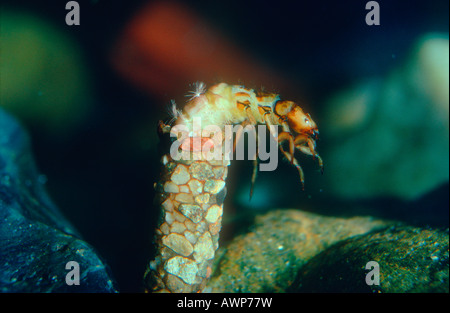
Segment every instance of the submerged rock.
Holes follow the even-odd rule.
[[[257,216],[255,223],[249,232],[234,238],[230,244],[220,250],[215,262],[215,268],[213,276],[208,285],[212,292],[284,292],[292,283],[298,270],[310,259],[334,243],[352,236],[366,233],[375,229],[386,226],[388,222],[367,217],[359,217],[345,218],[329,217],[297,210],[276,210],[263,215]]]
[[[449,293],[449,229],[443,230],[424,229],[409,227],[398,227],[376,232],[351,238],[337,244],[311,259],[299,272],[298,276],[288,291],[293,292],[382,292],[386,293],[437,292]],[[366,268],[367,263],[373,261],[378,262],[379,278],[378,284],[366,284],[366,275],[370,283],[376,281],[373,263]]]
[[[92,247],[81,239],[79,234],[63,216],[49,198],[44,188],[45,176],[38,174],[31,154],[28,136],[14,118],[7,114],[4,110],[0,108],[0,292],[115,292],[116,289],[108,269]],[[67,285],[66,280],[66,274],[72,280],[77,278],[70,273],[75,267],[69,266],[66,270],[66,264],[71,261],[79,263],[80,285]]]

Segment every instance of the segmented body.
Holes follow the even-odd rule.
[[[225,158],[224,146],[219,146],[223,157],[218,160],[208,159],[191,147],[190,158],[177,160],[167,153],[162,159],[163,167],[160,180],[154,185],[157,193],[156,201],[162,211],[155,235],[155,242],[157,246],[157,253],[154,261],[150,262],[145,275],[146,290],[156,292],[199,292],[203,291],[212,272],[212,264],[218,245],[219,233],[221,226],[224,199],[226,194],[226,178],[229,159]],[[266,124],[284,155],[298,170],[303,185],[303,171],[294,156],[295,148],[318,159],[321,168],[323,162],[315,150],[315,142],[318,132],[316,124],[297,104],[291,101],[281,101],[278,94],[264,93],[256,93],[252,90],[239,86],[222,83],[212,86],[207,91],[203,83],[198,83],[195,90],[189,93],[190,98],[183,111],[179,111],[173,101],[171,111],[174,122],[173,126],[160,123],[160,133],[167,133],[181,125],[188,129],[189,137],[182,140],[187,141],[193,138],[202,137],[202,127],[209,125],[215,125],[222,128],[228,125],[247,125]],[[271,131],[273,125],[281,127],[282,132],[276,133]],[[288,152],[282,146],[284,142],[290,143]],[[200,120],[202,126],[195,127]],[[256,176],[254,170],[253,183]]]
[[[302,169],[294,156],[295,149],[312,156],[318,160],[320,166],[323,172],[323,161],[315,150],[317,137],[319,132],[317,126],[309,114],[304,113],[301,107],[296,102],[281,100],[279,94],[259,92],[237,85],[230,85],[223,83],[215,85],[206,90],[202,83],[198,83],[195,91],[191,92],[193,96],[184,108],[182,113],[177,113],[175,125],[184,125],[191,130],[190,137],[201,137],[202,133],[194,133],[196,121],[201,121],[201,125],[216,125],[220,127],[237,124],[248,125],[265,124],[279,145],[281,151],[284,155],[299,171],[300,178],[303,188],[304,177]],[[274,133],[272,126],[280,126],[281,132]],[[285,152],[283,145],[286,141],[289,145],[289,150]]]
[[[214,86],[202,93],[196,93],[191,99],[185,107],[179,119],[177,119],[176,124],[192,125],[193,118],[197,117],[201,119],[203,125],[214,125],[221,126],[242,123],[250,117],[253,123],[264,123],[264,119],[263,114],[268,110],[273,110],[275,103],[279,100],[279,96],[275,94],[257,94],[252,90],[241,86],[222,83]]]

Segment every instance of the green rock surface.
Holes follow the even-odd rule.
[[[406,226],[404,227],[393,227],[380,231],[354,237],[340,242],[311,259],[300,271],[294,282],[287,291],[293,292],[366,292],[399,293],[449,293],[449,230],[429,229],[423,229]],[[373,274],[374,267],[370,266],[366,270],[366,264],[371,261],[378,262],[379,276],[379,284],[366,284],[366,274],[371,282],[374,278]]]
[[[387,226],[388,222],[368,217],[362,217],[340,218],[323,216],[291,209],[292,210],[275,210],[263,215],[258,215],[250,231],[233,239],[227,246],[220,248],[215,261],[216,265],[213,276],[208,286],[212,292],[284,292],[292,283],[298,271],[308,260],[335,243],[352,236],[366,233],[372,230]]]

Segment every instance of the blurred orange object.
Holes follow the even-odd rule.
[[[179,95],[181,91],[185,91],[188,85],[196,81],[202,81],[209,85],[222,81],[232,84],[244,84],[250,87],[259,88],[263,86],[268,90],[275,90],[285,89],[288,83],[272,70],[255,62],[247,55],[214,30],[199,17],[182,3],[168,1],[151,3],[142,8],[125,29],[114,50],[112,56],[113,65],[123,76],[134,84],[155,96],[165,99],[170,96]]]

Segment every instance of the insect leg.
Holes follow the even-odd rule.
[[[249,200],[251,200],[253,193],[255,183],[257,175],[258,169],[258,163],[257,152],[253,161],[253,170],[251,182],[251,186],[250,191]]]
[[[258,150],[259,144],[258,140],[259,140],[258,134],[256,134],[256,130],[254,128],[253,130],[255,136],[256,144],[256,146],[255,153],[253,161],[253,171],[251,181],[251,186],[250,191],[249,200],[251,200],[253,193],[255,183],[257,175],[258,169]]]
[[[163,122],[164,121],[159,121],[157,130],[159,134],[165,134],[170,133],[171,127]]]
[[[252,123],[247,120],[246,120],[239,125],[241,126],[236,133],[235,142],[234,140],[233,147],[233,153],[235,152],[237,143],[240,139],[243,133],[244,129],[246,126],[251,124]]]
[[[324,167],[323,162],[321,157],[319,155],[315,150],[315,141],[307,135],[301,134],[296,137],[294,141],[295,147],[301,151],[306,154],[312,155],[314,157],[312,158],[317,158],[319,166],[321,168],[321,172],[323,175]]]
[[[289,152],[292,157],[290,161],[292,165],[294,161],[294,148],[295,150],[293,135],[287,132],[281,132],[278,136],[277,141],[278,139],[280,150],[284,151],[282,145],[284,141],[289,141]]]
[[[257,124],[256,120],[251,111],[251,102],[248,100],[244,100],[246,101],[237,101],[237,107],[241,110],[245,110],[245,112],[250,123],[250,124],[255,125]]]
[[[295,160],[293,152],[291,153],[287,152],[282,148],[281,144],[279,144],[280,150],[286,158],[287,160],[291,160],[291,164],[295,166],[297,168],[302,186],[302,190],[304,190],[304,174],[302,169],[300,165],[296,159]],[[278,136],[275,135],[272,130],[272,124],[269,119],[269,115],[271,114],[271,110],[266,108],[263,109],[265,109],[265,113],[263,115],[264,120],[269,129],[270,132],[274,139],[278,142]],[[282,122],[282,126],[284,130],[289,130],[287,124],[283,123]],[[292,135],[287,131],[286,131],[281,133],[281,134],[286,133],[290,135],[292,138]],[[295,143],[294,146],[295,148]]]
[[[274,133],[272,128],[273,124],[271,123],[269,119],[269,115],[272,113],[270,109],[265,107],[261,107],[259,108],[264,108],[263,118],[265,123],[268,128],[270,133],[274,139],[278,142],[278,135]]]
[[[252,175],[250,193],[249,200],[251,200],[253,194],[254,186],[256,179],[257,175],[258,157],[258,151],[256,148],[253,163],[253,171]],[[239,125],[241,126],[236,133],[235,142],[234,140],[233,147],[233,154],[236,150],[236,147],[237,143],[240,139],[243,133],[244,129],[247,125],[251,125],[251,121],[247,120],[246,120]],[[256,147],[258,147],[258,137],[254,128],[253,130],[256,140]]]
[[[273,138],[278,142],[279,146],[281,152],[286,156],[286,154],[282,146],[282,142],[286,141],[287,139],[290,143],[290,153],[292,156],[289,160],[290,160],[292,165],[293,163],[294,150],[293,139],[291,135],[289,139],[290,132],[289,134],[289,128],[286,128],[287,125],[282,125],[282,126],[285,131],[281,132],[278,136],[273,132],[272,127],[273,126],[269,119],[269,116],[272,112],[269,108],[265,107],[259,107],[264,110],[263,117],[264,120],[266,125],[269,129],[269,131]]]
[[[293,164],[297,169],[299,174],[300,180],[302,186],[302,190],[304,190],[304,174],[302,169],[300,165],[296,159],[291,155],[283,150],[282,151],[283,153],[288,160],[291,159],[293,159]]]
[[[264,112],[263,115],[264,120],[266,124],[269,128],[269,130],[274,138],[279,144],[279,146],[280,150],[284,153],[285,152],[282,146],[282,145],[284,141],[289,141],[289,151],[291,156],[292,156],[290,160],[292,165],[294,161],[294,149],[295,151],[294,139],[291,133],[290,132],[289,127],[286,122],[282,122],[281,124],[283,131],[276,136],[272,131],[271,125],[272,125],[269,119],[269,115],[273,113],[272,112],[270,108],[265,107],[261,106],[260,109]]]

